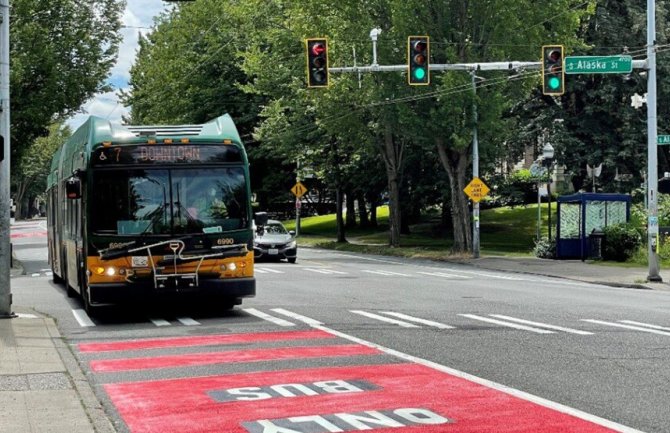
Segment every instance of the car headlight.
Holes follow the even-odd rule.
[[[285,247],[291,249],[296,248],[297,244],[297,242],[295,241],[291,241],[293,242],[289,242]]]

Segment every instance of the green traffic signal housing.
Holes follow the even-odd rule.
[[[546,45],[542,47],[542,90],[544,95],[558,96],[565,93],[564,53],[564,47],[561,45]]]
[[[430,55],[429,42],[429,36],[408,36],[408,85],[430,85],[429,59]]]
[[[329,87],[328,56],[328,43],[326,38],[314,38],[312,39],[306,39],[307,71],[307,86],[311,88],[316,87]]]

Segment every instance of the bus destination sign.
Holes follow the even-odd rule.
[[[99,166],[122,164],[148,164],[152,165],[159,164],[183,164],[225,162],[242,162],[240,150],[236,146],[213,145],[171,145],[167,146],[153,145],[136,145],[131,146],[118,146],[102,147],[95,150],[92,157],[92,164]]]

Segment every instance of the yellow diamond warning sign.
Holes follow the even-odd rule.
[[[464,189],[464,191],[469,197],[473,202],[478,202],[488,194],[490,190],[487,186],[483,181],[476,176]]]
[[[291,192],[298,198],[302,197],[307,191],[307,189],[302,183],[298,181],[291,189]]]

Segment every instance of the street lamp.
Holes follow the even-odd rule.
[[[543,165],[547,168],[547,172],[549,176],[547,184],[548,210],[548,239],[550,242],[552,237],[551,230],[551,194],[550,187],[552,179],[552,175],[551,168],[553,163],[554,157],[554,148],[550,143],[546,143],[543,147],[542,152],[542,157]]]

